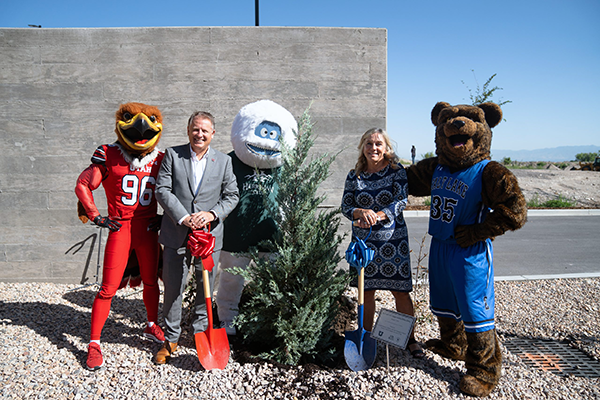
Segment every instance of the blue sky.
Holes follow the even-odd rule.
[[[495,128],[492,149],[525,150],[563,146],[600,145],[600,129],[595,117],[599,114],[595,101],[600,93],[600,0],[590,0],[448,1],[362,0],[260,0],[260,26],[277,26],[377,27],[388,29],[388,131],[396,142],[398,153],[408,159],[411,144],[416,146],[418,155],[434,150],[434,128],[430,121],[430,111],[438,100],[455,104],[470,102],[468,87],[474,90],[494,74],[493,86],[504,88],[492,98],[497,101],[513,101],[503,107],[506,120]],[[78,27],[197,26],[254,26],[254,0],[189,1],[185,0],[158,1],[64,0],[53,2],[38,0],[3,0],[0,6],[0,27],[27,27],[34,24],[47,28]]]

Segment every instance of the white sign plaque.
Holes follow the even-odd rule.
[[[413,327],[416,320],[416,318],[412,316],[387,309],[381,309],[377,320],[371,334],[371,337],[381,342],[405,349]]]

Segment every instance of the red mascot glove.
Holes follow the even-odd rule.
[[[114,220],[109,217],[103,217],[99,215],[100,216],[96,216],[93,220],[93,223],[97,225],[97,226],[109,228],[110,230],[114,232],[119,231],[122,224]]]
[[[187,246],[191,251],[192,256],[202,258],[203,268],[211,272],[214,266],[214,262],[211,256],[215,246],[215,237],[209,232],[202,230],[194,230],[189,236],[189,238]]]

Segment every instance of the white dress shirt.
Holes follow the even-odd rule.
[[[197,194],[198,191],[203,178],[207,163],[207,159],[210,147],[207,150],[202,158],[199,160],[190,143],[190,149],[192,170],[194,179],[193,181],[194,187],[194,194]],[[178,221],[178,225],[182,225],[183,221],[190,215],[188,213]],[[217,217],[216,213],[213,212],[216,220]]]
[[[194,194],[197,194],[199,188],[201,183],[207,163],[208,149],[207,150],[201,159],[198,159],[198,155],[194,152],[190,143],[190,151],[192,155],[191,162],[192,160],[192,169],[194,177]]]

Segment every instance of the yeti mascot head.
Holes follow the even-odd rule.
[[[293,148],[296,142],[295,133],[298,129],[296,120],[290,112],[275,102],[268,100],[261,100],[245,105],[237,114],[232,125],[231,140],[235,154],[243,163],[254,168],[263,169],[277,168],[282,165],[281,142],[285,143],[288,148]]]

